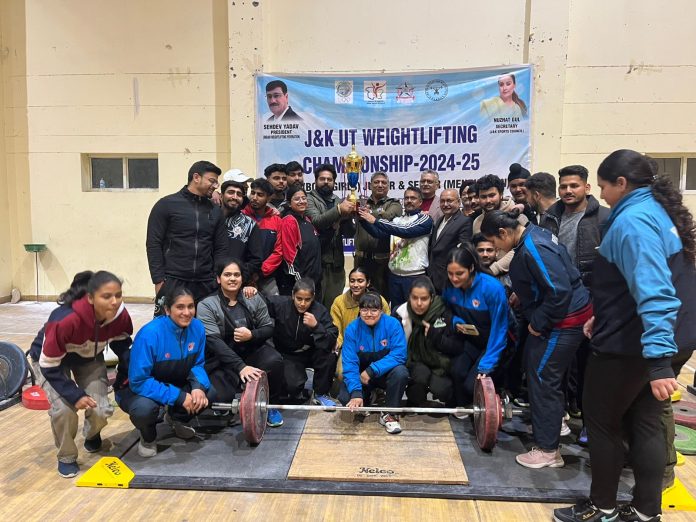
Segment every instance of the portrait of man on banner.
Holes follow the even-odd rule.
[[[301,121],[302,119],[292,108],[289,104],[289,97],[287,84],[281,80],[274,80],[266,84],[266,100],[272,115],[268,118],[267,122],[292,121]]]

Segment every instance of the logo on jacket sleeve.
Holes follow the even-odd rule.
[[[473,299],[472,302],[473,307],[478,308],[480,305],[480,301],[477,299]]]
[[[169,359],[171,358],[171,354],[168,352],[167,351],[164,355],[165,359]]]
[[[363,345],[362,345],[360,346],[359,347],[359,351],[364,351],[364,349],[365,349]]]
[[[383,339],[380,343],[383,347],[387,347],[388,343],[387,339]]]
[[[188,350],[189,352],[193,350],[195,346],[195,344],[196,343],[192,342],[188,344]]]

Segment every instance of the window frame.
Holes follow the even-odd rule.
[[[99,153],[86,153],[81,155],[82,170],[83,192],[159,192],[159,159],[158,154],[139,153],[127,154]],[[123,187],[101,188],[92,186],[92,158],[97,159],[120,159],[122,162],[122,175]],[[128,159],[153,159],[157,161],[158,186],[155,188],[140,187],[134,188],[129,187]]]
[[[696,189],[687,190],[686,188],[688,159],[696,159],[696,153],[654,153],[656,154],[648,153],[647,155],[656,159],[676,159],[680,160],[679,179],[679,186],[677,187],[680,193],[687,195],[696,195]],[[691,175],[696,176],[696,172]]]

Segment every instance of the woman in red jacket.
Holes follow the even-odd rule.
[[[321,248],[318,234],[309,217],[305,215],[307,208],[307,194],[301,186],[294,186],[289,188],[286,196],[290,206],[288,214],[283,218],[281,226],[281,234],[282,254],[285,262],[283,266],[283,274],[278,280],[278,287],[280,295],[291,295],[294,284],[302,278],[309,277],[315,282],[315,290],[317,295],[321,295],[322,268],[321,263]]]

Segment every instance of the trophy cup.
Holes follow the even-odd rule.
[[[343,158],[344,168],[347,184],[350,189],[350,193],[347,198],[350,201],[355,204],[357,212],[358,199],[357,192],[359,188],[359,181],[364,161],[362,157],[355,151],[355,145],[352,145],[352,151]]]

